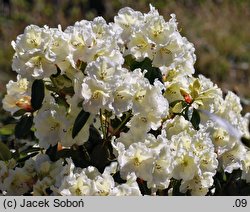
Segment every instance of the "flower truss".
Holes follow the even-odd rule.
[[[63,30],[59,28],[40,27],[33,25],[28,25],[12,44],[15,51],[12,67],[17,73],[17,80],[7,83],[7,93],[3,100],[3,108],[17,119],[9,145],[1,142],[4,149],[0,163],[0,190],[3,195],[125,195],[207,195],[220,194],[221,185],[229,175],[239,170],[238,177],[246,183],[250,183],[249,114],[241,115],[242,108],[239,97],[230,91],[224,97],[220,88],[202,75],[195,77],[194,65],[196,58],[193,45],[179,33],[174,13],[169,21],[165,21],[155,8],[150,5],[150,11],[145,14],[129,8],[122,8],[114,18],[114,23],[108,23],[100,16],[91,21],[82,20]]]

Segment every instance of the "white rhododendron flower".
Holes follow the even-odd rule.
[[[48,177],[43,178],[42,180],[38,180],[33,186],[33,195],[35,196],[39,196],[48,195],[47,190],[52,184],[53,186],[53,179]]]
[[[53,62],[53,58],[50,58],[48,54],[48,47],[52,38],[50,29],[46,25],[42,28],[35,25],[30,25],[25,28],[24,34],[18,36],[16,42],[13,41],[12,44],[13,47],[16,52],[13,58],[12,68],[23,77],[25,77],[29,79],[34,78],[41,78],[48,77],[52,74],[56,73],[56,68]]]
[[[49,40],[50,42],[50,35],[48,29],[48,27],[41,28],[35,25],[29,25],[31,26],[27,26],[24,31],[24,34],[18,36],[16,42],[13,41],[12,44],[13,47],[16,52],[22,55],[23,54],[31,54],[31,55],[35,52],[40,51],[42,48],[43,50],[47,47]]]
[[[192,180],[184,181],[182,183],[180,187],[180,191],[182,192],[186,192],[188,190],[190,191],[191,195],[198,196],[202,196],[206,195],[209,189],[213,184],[213,175],[212,175],[209,173],[204,173],[204,174],[200,176],[201,175],[196,175]]]
[[[29,191],[32,187],[33,181],[34,180],[32,174],[20,168],[16,168],[15,170],[10,170],[8,174],[8,177],[4,180],[3,184],[4,188],[2,189],[6,191],[8,195],[20,195],[24,194]]]
[[[51,145],[52,146],[56,145],[57,143],[61,143],[63,146],[68,147],[72,146],[74,144],[80,145],[87,141],[89,137],[89,127],[93,118],[91,116],[88,121],[84,127],[78,135],[73,139],[72,134],[73,125],[78,112],[81,110],[76,111],[72,111],[65,117],[66,112],[65,108],[56,106],[55,104],[51,104],[47,106],[51,109],[45,108],[45,110],[40,110],[34,118],[34,125],[36,129],[35,134],[38,139],[39,137],[39,145],[42,147],[47,148]]]
[[[136,12],[129,8],[125,8],[120,11],[115,19],[115,23],[119,25],[123,29],[122,36],[128,49],[126,50],[126,54],[131,54],[139,61],[146,57],[147,57],[153,60],[153,65],[157,67],[167,67],[168,70],[178,68],[182,73],[190,75],[194,73],[193,65],[196,59],[194,53],[194,49],[193,45],[180,35],[177,29],[177,24],[175,19],[175,15],[171,15],[172,17],[169,22],[165,22],[164,18],[160,16],[158,12],[155,8],[151,6],[149,13],[143,16],[140,12]]]
[[[97,196],[119,196],[123,195],[136,196],[140,195],[139,187],[136,182],[135,175],[133,174],[128,175],[127,179],[127,183],[122,184],[117,186],[114,181],[110,168],[111,168],[113,164],[111,164],[111,167],[107,167],[102,175],[95,167],[91,166],[87,168],[81,170],[76,168],[70,175],[65,177],[61,186],[59,189],[61,195],[65,195],[84,196],[88,195]]]
[[[192,125],[189,121],[185,120],[186,119],[182,116],[178,116],[178,115],[171,119],[170,119],[165,122],[164,121],[163,127],[162,127],[166,134],[167,138],[171,139],[172,137],[173,136],[178,134],[184,131],[188,132],[189,135],[191,135],[195,133],[195,131],[192,126]]]
[[[112,110],[112,108],[113,96],[111,91],[107,85],[101,82],[99,82],[91,78],[85,78],[82,85],[82,96],[84,100],[83,102],[83,106],[84,110],[93,113],[98,113],[98,111],[102,108],[104,108],[108,110]]]
[[[194,45],[181,35],[175,15],[171,14],[168,21],[150,4],[150,11],[145,14],[127,7],[120,10],[112,23],[107,23],[103,17],[96,17],[93,21],[81,20],[63,30],[60,25],[56,28],[28,25],[12,44],[15,51],[13,58],[12,68],[17,74],[17,81],[10,80],[6,86],[7,92],[2,101],[3,108],[14,116],[17,123],[1,128],[7,139],[3,141],[2,148],[5,154],[0,154],[0,195],[49,195],[80,196],[129,196],[152,195],[221,195],[228,185],[235,184],[250,186],[250,156],[249,152],[250,134],[249,130],[250,114],[242,115],[243,110],[239,96],[229,91],[224,95],[223,91],[209,79],[201,75],[195,75],[194,64],[196,60]],[[220,188],[216,185],[223,179]]]
[[[182,153],[181,155],[176,157],[174,165],[175,166],[173,174],[173,176],[175,179],[179,179],[188,180],[193,179],[194,176],[198,170],[197,169],[197,162],[195,157],[194,159],[194,155],[187,153]]]
[[[137,183],[136,180],[137,177],[136,177],[135,173],[132,173],[128,175],[126,179],[127,181],[126,183],[119,185],[118,185],[112,189],[111,194],[111,195],[116,196],[141,196],[141,192]]]
[[[51,39],[50,44],[48,47],[48,54],[49,58],[53,59],[53,63],[57,65],[60,69],[63,72],[67,70],[71,65],[74,66],[73,55],[72,55],[69,43],[69,36],[68,34],[63,32],[60,28],[58,29],[54,28],[56,29],[51,29],[52,38]]]
[[[153,162],[153,158],[154,152],[144,144],[139,142],[129,146],[129,147],[126,151],[124,148],[120,149],[121,148],[117,149],[118,151],[118,160],[121,171],[121,176],[125,177],[130,173],[134,171],[136,175],[144,180],[151,180],[152,176]]]
[[[114,19],[115,23],[119,25],[122,29],[122,33],[121,36],[122,40],[124,40],[125,44],[129,39],[131,34],[136,27],[141,25],[143,22],[143,15],[142,13],[138,11],[134,11],[132,8],[126,7],[124,8],[123,8],[119,11],[117,16],[114,17]]]
[[[29,81],[25,78],[23,78],[19,75],[17,75],[17,81],[15,82],[12,80],[10,80],[6,86],[7,90],[7,93],[4,98],[2,102],[3,104],[3,108],[7,111],[11,112],[11,114],[21,109],[28,111],[32,110],[31,103],[31,85]]]
[[[223,170],[225,170],[225,172],[229,172],[230,173],[234,170],[238,169],[242,169],[242,162],[244,161],[246,153],[246,148],[241,144],[236,144],[232,149],[228,151],[221,155],[220,159]]]
[[[151,188],[164,189],[168,187],[170,182],[170,179],[174,176],[172,175],[173,169],[173,157],[169,145],[165,145],[167,146],[162,147],[159,152],[159,155],[155,157],[154,165],[152,173],[152,180],[147,182],[148,187]]]

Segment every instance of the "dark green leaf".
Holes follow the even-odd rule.
[[[41,149],[40,147],[34,147],[30,146],[30,147],[20,152],[20,154],[26,154],[34,152],[38,152],[42,150]]]
[[[88,141],[86,141],[83,145],[83,147],[84,151],[91,152],[95,146],[102,143],[102,138],[98,130],[91,124],[89,130],[89,137]]]
[[[42,103],[44,98],[44,84],[43,80],[35,80],[32,85],[31,102],[32,107],[35,111],[41,108],[42,107]]]
[[[222,178],[224,182],[225,180],[225,183],[228,179],[227,175],[224,171],[222,174]]]
[[[243,138],[242,136],[241,141],[246,147],[250,148],[250,139],[248,139],[244,137]]]
[[[93,125],[94,124],[91,124],[89,130],[89,137],[88,141],[92,143],[94,145],[100,144],[102,140],[102,138],[99,132]]]
[[[131,57],[128,57],[128,62],[127,62],[130,66],[131,70],[136,70],[134,69],[140,68],[142,71],[147,70],[147,74],[146,72],[145,77],[146,78],[149,80],[150,84],[154,84],[155,79],[157,79],[161,82],[163,83],[162,76],[162,74],[159,68],[155,67],[152,66],[152,62],[149,58],[145,58],[144,60],[140,62],[134,61],[133,60]]]
[[[134,70],[130,67],[132,67],[134,62],[135,62],[135,60],[132,55],[127,55],[127,57],[126,55],[124,59],[125,59],[124,65],[129,69],[130,68],[132,69],[130,70]]]
[[[37,155],[39,152],[35,152],[30,154],[29,154],[23,157],[18,160],[18,163],[20,163],[24,162],[30,158],[31,158]]]
[[[78,68],[82,71],[83,75],[85,72],[86,66],[87,68],[87,63],[81,61],[80,67]]]
[[[57,104],[60,105],[64,106],[66,108],[70,107],[69,106],[69,105],[65,98],[63,97],[52,94],[52,95],[54,98]]]
[[[188,112],[189,114],[189,107],[187,106],[183,109],[182,114],[186,120],[190,121],[188,117],[189,117]]]
[[[83,99],[82,101],[78,102],[77,106],[80,107],[82,107]]]
[[[79,146],[77,147],[79,148],[75,149],[76,150],[71,149],[71,155],[70,155],[76,167],[86,168],[87,167],[90,165],[91,165],[90,162],[90,157],[87,151],[83,148]]]
[[[130,112],[127,112],[123,114],[122,117],[118,118],[116,117],[113,119],[111,119],[111,126],[114,128],[112,129],[117,129],[119,127],[121,129],[125,128],[127,123],[131,118],[132,116]]]
[[[53,146],[49,145],[51,146],[46,150],[46,154],[49,156],[50,160],[54,162],[58,160],[57,156],[57,152],[58,144],[57,144]]]
[[[12,115],[15,117],[19,117],[25,114],[27,111],[23,109],[21,109],[17,111]]]
[[[177,180],[173,179],[172,181],[173,191],[172,192],[173,196],[184,196],[185,194],[180,192],[181,180]]]
[[[15,128],[15,134],[16,138],[25,138],[30,132],[31,128],[33,124],[33,116],[25,115],[24,116],[23,115],[17,124]]]
[[[61,92],[59,93],[66,95],[66,94],[72,96],[75,94],[74,89],[72,86],[70,87],[65,87],[59,91]]]
[[[70,87],[72,84],[72,82],[70,78],[69,78],[65,75],[60,75],[55,77],[51,76],[50,78],[54,86],[60,90],[64,88],[65,87]]]
[[[56,155],[57,159],[63,158],[67,158],[71,157],[71,150],[69,149],[63,149],[61,150],[56,152]]]
[[[94,166],[102,173],[105,168],[110,162],[111,155],[109,149],[106,145],[100,144],[95,146],[90,156],[91,156],[91,161]]]
[[[90,113],[88,112],[83,111],[85,110],[81,110],[81,111],[78,115],[75,121],[72,132],[72,138],[75,138],[80,131],[84,126],[88,119],[90,115]]]
[[[57,73],[52,75],[52,77],[56,77],[60,75],[61,73],[61,71],[59,67],[57,66],[56,65]]]
[[[6,161],[10,159],[11,159],[11,153],[9,149],[6,144],[4,144],[1,140],[0,143],[0,160],[2,160]]]
[[[10,124],[6,125],[0,128],[0,135],[10,135],[14,134],[15,125],[13,124]]]
[[[142,194],[143,195],[151,195],[152,193],[150,188],[148,188],[147,183],[147,182],[139,178],[137,178],[137,183]]]
[[[55,87],[51,85],[45,85],[46,89],[54,92],[58,92],[58,89]]]
[[[194,108],[193,111],[191,120],[190,120],[194,128],[197,130],[199,129],[200,120],[200,116],[197,110]]]
[[[117,182],[119,184],[127,183],[126,182],[126,180],[122,179],[122,178],[119,171],[117,172],[113,175],[113,177],[116,183]]]

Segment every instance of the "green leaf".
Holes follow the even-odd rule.
[[[55,87],[49,84],[44,86],[46,87],[46,89],[50,91],[56,92],[57,94],[58,90],[56,87]]]
[[[45,93],[44,88],[44,84],[43,80],[35,80],[32,85],[31,102],[32,107],[35,111],[38,110],[42,107],[42,103],[44,98]]]
[[[144,196],[145,195],[151,195],[152,193],[151,189],[147,187],[147,182],[139,178],[137,178],[137,183],[142,195]]]
[[[19,117],[25,114],[27,111],[23,109],[21,109],[17,111],[12,115],[15,117]]]
[[[190,121],[189,116],[189,106],[188,106],[184,107],[184,108],[181,115],[183,115],[183,116],[186,120]]]
[[[55,77],[51,76],[50,78],[54,86],[60,90],[66,87],[70,87],[72,86],[72,82],[71,79],[70,79],[65,75],[60,75]]]
[[[15,134],[16,138],[25,138],[29,133],[33,124],[33,116],[28,115],[24,115],[24,117],[23,115],[17,124],[15,128]]]
[[[243,138],[242,136],[241,141],[246,147],[250,148],[250,139],[248,139],[244,137]]]
[[[96,145],[91,153],[90,158],[91,156],[91,162],[99,171],[103,171],[105,168],[110,162],[111,155],[110,152],[109,148],[105,145],[101,144],[97,144],[99,145]]]
[[[127,62],[129,65],[131,69],[132,70],[136,70],[134,69],[140,68],[142,71],[147,70],[147,73],[145,75],[145,79],[146,77],[153,86],[155,79],[157,79],[161,82],[163,83],[162,76],[162,74],[159,68],[155,67],[152,66],[152,62],[149,58],[145,58],[143,61],[139,62],[136,61],[131,58],[132,57],[127,57]]]
[[[67,158],[71,157],[71,150],[69,149],[63,149],[61,150],[56,152],[56,155],[57,159],[63,158]]]
[[[11,153],[9,149],[6,144],[4,144],[1,140],[0,142],[0,160],[2,160],[6,161],[11,159]]]
[[[34,147],[30,146],[30,147],[20,152],[20,154],[26,154],[34,152],[38,152],[42,150],[41,149],[40,147]]]
[[[86,63],[82,61],[81,62],[79,69],[80,69],[84,75],[85,71],[86,67],[87,67],[87,63]]]
[[[57,156],[57,152],[58,144],[57,144],[53,146],[49,145],[51,146],[46,150],[46,154],[49,156],[50,160],[54,162],[58,160]]]
[[[226,173],[223,172],[222,177],[224,182],[225,181],[226,182],[227,181],[227,177]]]
[[[57,66],[56,65],[57,73],[53,74],[52,77],[56,77],[60,75],[61,73],[61,71],[59,67]]]
[[[60,91],[61,94],[73,96],[75,94],[73,86],[69,87],[65,87],[62,89]]]
[[[9,124],[7,125],[6,125],[0,128],[0,135],[6,135],[4,136],[9,135],[15,134],[14,133],[15,125],[13,124]]]
[[[80,131],[84,126],[88,119],[90,115],[90,113],[88,112],[83,111],[85,110],[81,110],[76,119],[74,123],[73,129],[72,132],[72,138],[74,139]]]
[[[57,104],[60,105],[64,106],[65,108],[69,108],[69,105],[65,98],[54,94],[51,95],[54,97],[54,98]]]
[[[172,183],[173,191],[172,192],[173,196],[184,196],[185,194],[180,192],[180,190],[181,180],[177,180],[173,179],[171,185]]]
[[[17,162],[19,163],[22,163],[31,158],[37,155],[38,153],[39,155],[39,152],[36,152],[32,153],[20,158],[20,160],[19,158]]]
[[[90,157],[87,151],[86,150],[84,151],[82,147],[83,146],[79,146],[75,149],[73,149],[74,147],[70,149],[70,156],[72,159],[76,167],[85,168],[89,166],[90,164],[91,166],[90,161]],[[60,153],[62,150],[59,152]]]
[[[125,56],[124,60],[125,58],[124,64],[127,68],[131,68],[132,69],[131,67],[135,61],[135,60],[131,54],[126,56]]]
[[[198,111],[194,108],[193,111],[191,120],[190,120],[194,128],[197,130],[199,129],[200,120],[200,116]]]

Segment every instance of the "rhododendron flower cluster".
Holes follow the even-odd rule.
[[[220,88],[204,76],[194,77],[195,50],[193,44],[180,34],[174,13],[167,22],[151,4],[150,11],[144,14],[127,7],[120,10],[112,23],[108,23],[100,16],[91,21],[82,20],[63,30],[60,25],[58,28],[41,27],[33,25],[28,25],[12,44],[15,51],[12,68],[17,74],[17,81],[11,80],[7,85],[7,93],[3,100],[3,108],[11,113],[16,120],[14,145],[11,149],[11,158],[0,160],[0,190],[3,195],[114,195],[175,195],[176,189],[180,193],[188,195],[206,195],[216,193],[215,178],[220,173],[231,173],[236,170],[241,170],[241,178],[250,184],[250,154],[249,147],[241,141],[249,141],[249,114],[242,116],[242,108],[239,97],[230,91],[224,96]]]

